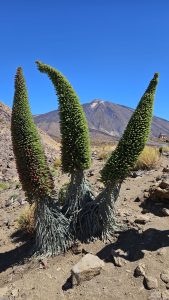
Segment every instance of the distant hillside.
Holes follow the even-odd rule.
[[[90,132],[92,140],[98,139],[103,140],[110,141],[114,138],[119,138],[122,134],[134,110],[125,106],[116,104],[98,99],[96,99],[90,103],[84,104],[83,108],[87,118]],[[56,139],[60,139],[59,118],[59,111],[55,110],[45,114],[41,114],[33,117],[37,125],[51,136]],[[153,137],[158,137],[160,133],[164,134],[169,135],[169,121],[162,119],[163,118],[154,117],[152,122],[151,135]]]
[[[18,176],[17,174],[14,156],[12,147],[11,134],[11,128],[10,124],[11,116],[11,109],[7,106],[0,102],[0,181],[17,180]],[[40,129],[39,130],[39,131],[41,138],[49,164],[53,165],[54,162],[60,151],[59,145],[49,136],[44,132]]]

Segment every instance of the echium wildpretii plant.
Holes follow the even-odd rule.
[[[64,172],[71,174],[71,181],[68,188],[64,206],[63,211],[66,211],[66,216],[73,217],[72,222],[75,231],[76,231],[75,227],[76,219],[78,212],[86,202],[91,201],[93,197],[88,183],[84,175],[84,170],[90,167],[91,160],[90,147],[89,136],[89,132],[86,118],[81,105],[78,97],[71,85],[65,77],[57,70],[48,65],[42,63],[42,62],[36,61],[38,68],[41,72],[46,73],[51,80],[53,84],[57,94],[59,102],[60,123],[61,139],[61,148],[62,168]]]
[[[21,68],[18,68],[15,79],[15,91],[12,111],[11,128],[13,148],[20,180],[23,188],[27,195],[30,203],[35,203],[35,225],[36,240],[35,251],[41,254],[54,255],[66,251],[70,243],[69,226],[69,222],[60,211],[60,210],[53,198],[53,194],[54,186],[53,181],[40,140],[40,138],[33,120],[29,105],[26,85]]]
[[[51,80],[53,84],[57,94],[59,102],[60,123],[61,137],[61,146],[62,164],[62,168],[65,173],[72,173],[77,170],[84,170],[89,168],[91,160],[88,127],[84,112],[79,102],[79,99],[77,95],[71,85],[65,77],[57,70],[48,65],[38,61],[36,61],[39,71],[47,74]]]
[[[72,240],[77,239],[84,241],[91,240],[95,238],[107,239],[116,228],[115,215],[115,205],[120,189],[122,182],[128,174],[130,169],[134,165],[148,138],[152,116],[154,97],[158,80],[158,73],[155,74],[146,91],[133,114],[117,147],[112,153],[110,157],[101,171],[101,178],[105,185],[104,189],[94,200],[84,176],[84,170],[90,166],[90,149],[87,124],[85,117],[77,96],[73,89],[65,77],[61,73],[47,65],[37,62],[39,70],[48,74],[54,85],[59,99],[60,112],[61,122],[60,120],[62,139],[62,165],[63,171],[71,174],[71,181],[67,193],[67,208],[61,211],[56,200],[52,197],[53,189],[53,182],[39,138],[37,131],[32,118],[29,106],[26,87],[21,68],[18,68],[15,83],[15,92],[12,116],[12,138],[14,151],[16,158],[17,166],[21,182],[30,200],[36,202],[36,250],[43,254],[52,255],[58,254],[67,250]]]
[[[93,203],[89,203],[84,210],[80,213],[81,227],[80,237],[84,240],[90,239],[93,236],[99,237],[105,239],[113,232],[116,227],[115,216],[115,210],[114,205],[118,197],[122,181],[126,178],[130,170],[134,165],[139,155],[144,148],[149,135],[153,111],[154,98],[156,89],[158,82],[158,73],[155,73],[147,89],[142,97],[127,126],[122,137],[119,142],[117,148],[112,153],[110,157],[101,171],[101,178],[105,185],[105,189],[98,195]]]
[[[125,130],[122,137],[119,142],[117,148],[112,153],[110,157],[101,171],[101,176],[102,180],[106,185],[114,183],[118,180],[122,180],[125,178],[129,171],[134,165],[139,155],[143,150],[148,138],[150,131],[151,123],[153,112],[154,97],[158,80],[158,73],[155,73],[153,78],[150,83],[147,89],[142,97]]]
[[[29,201],[31,202],[36,199],[42,198],[45,196],[49,195],[53,192],[54,186],[53,179],[51,175],[41,143],[39,135],[35,124],[33,120],[29,105],[26,84],[23,75],[22,69],[19,67],[16,74],[15,81],[15,91],[12,111],[11,126],[13,149],[15,155],[17,168],[21,183],[24,191],[25,191]]]

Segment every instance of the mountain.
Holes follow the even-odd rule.
[[[122,134],[134,110],[128,107],[122,105],[116,104],[98,99],[94,99],[91,103],[87,103],[82,106],[86,115],[87,119],[92,140],[97,140],[112,141],[112,137],[117,140]],[[34,120],[39,127],[46,132],[52,137],[56,139],[60,139],[59,118],[59,111],[55,110],[47,113],[34,116]],[[163,118],[154,117],[152,122],[151,133],[152,138],[158,137],[160,133],[165,134],[169,136],[169,121],[162,119]]]
[[[14,156],[12,147],[10,123],[11,119],[11,109],[7,106],[0,102],[0,182],[3,181],[13,181],[18,180],[18,176],[17,174]],[[59,145],[44,132],[40,129],[39,130],[40,135],[42,142],[47,158],[49,164],[52,165],[59,154],[60,148],[59,150]]]

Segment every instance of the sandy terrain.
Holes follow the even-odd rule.
[[[162,212],[162,207],[168,207],[168,203],[156,203],[145,200],[144,195],[151,185],[156,182],[156,178],[163,174],[163,168],[169,165],[169,157],[163,157],[157,169],[152,171],[147,171],[135,178],[130,177],[123,184],[117,204],[117,214],[118,218],[126,228],[124,232],[115,233],[111,240],[105,244],[100,241],[94,243],[79,245],[80,249],[85,249],[78,255],[73,254],[71,250],[64,255],[52,258],[42,259],[29,257],[29,253],[33,241],[25,236],[15,234],[17,224],[16,220],[27,204],[24,201],[24,193],[15,186],[13,186],[8,190],[0,192],[0,299],[54,300],[59,299],[92,300],[129,300],[133,299],[142,300],[156,300],[161,299],[165,300],[169,299],[169,294],[167,290],[167,285],[160,278],[160,273],[169,269],[169,216],[164,216]],[[84,250],[96,254],[105,261],[105,267],[100,275],[73,288],[68,280],[72,266],[79,261],[83,254]],[[152,276],[153,280],[157,280],[157,288],[148,290],[142,276],[138,277],[134,277],[134,270],[140,263],[144,263],[147,277]],[[104,161],[97,160],[97,154],[93,161],[89,179],[97,192],[102,184],[98,181],[99,175],[99,171]],[[111,254],[112,249],[116,250],[120,248],[120,262],[121,266],[115,266],[113,258]],[[57,187],[67,180],[66,176],[59,171],[56,180]],[[16,194],[16,199],[9,201],[11,195]],[[143,217],[144,221],[140,221]]]

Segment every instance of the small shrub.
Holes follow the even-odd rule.
[[[12,199],[12,197],[14,201],[18,198],[18,194],[15,193],[11,195],[9,199]]]
[[[17,220],[18,228],[19,229],[31,235],[34,233],[35,227],[35,219],[34,215],[35,211],[35,206],[34,204],[32,205],[27,207],[19,217]]]
[[[1,191],[5,190],[9,188],[9,184],[4,182],[0,182],[0,191]]]
[[[169,146],[164,146],[159,148],[162,148],[162,152],[169,152]]]
[[[137,170],[141,169],[144,170],[148,170],[152,169],[156,167],[160,159],[160,154],[159,149],[147,146],[146,146],[140,155],[135,165],[134,169]]]
[[[61,159],[60,158],[56,158],[54,162],[54,163],[53,167],[57,169],[61,167]]]
[[[50,167],[50,172],[52,176],[52,177],[56,177],[58,173],[57,169],[53,167]]]

